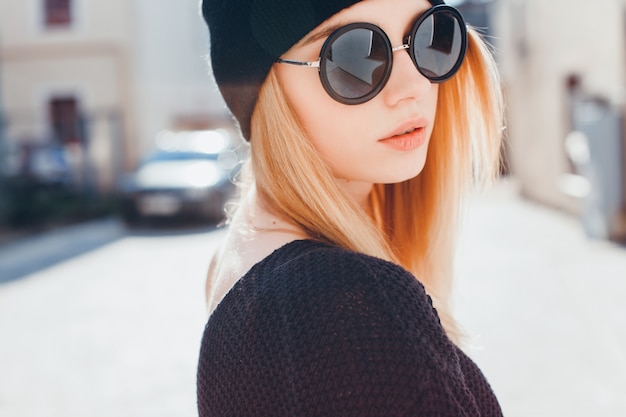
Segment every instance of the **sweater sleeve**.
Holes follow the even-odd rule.
[[[325,247],[299,256],[286,257],[287,261],[266,264],[234,291],[238,301],[224,299],[226,303],[218,309],[207,325],[201,351],[198,386],[200,416],[340,416],[344,417],[393,416],[466,416],[497,415],[482,412],[466,382],[459,362],[458,351],[445,335],[430,301],[423,288],[408,272],[390,263],[334,248]]]

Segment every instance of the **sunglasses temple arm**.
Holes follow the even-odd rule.
[[[320,65],[320,61],[299,61],[286,59],[278,58],[276,62],[281,63],[300,66],[313,67],[319,67]]]

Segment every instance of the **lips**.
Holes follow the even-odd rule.
[[[426,141],[426,127],[427,121],[424,119],[417,119],[402,124],[392,131],[388,136],[378,141],[394,149],[402,151],[408,151],[421,147]]]

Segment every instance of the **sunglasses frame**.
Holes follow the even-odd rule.
[[[335,100],[341,103],[349,105],[361,104],[370,100],[380,93],[388,81],[393,65],[393,53],[399,50],[407,49],[410,56],[417,70],[426,78],[434,83],[441,83],[449,79],[456,73],[463,63],[467,48],[467,29],[463,18],[459,11],[453,7],[443,4],[430,8],[417,18],[403,44],[393,47],[386,33],[379,27],[373,24],[365,22],[355,22],[342,27],[330,34],[323,44],[317,61],[301,61],[278,58],[276,62],[293,65],[318,68],[320,79],[325,91]],[[327,77],[326,67],[327,63],[327,51],[335,40],[345,33],[358,28],[370,30],[380,35],[387,45],[386,51],[387,57],[385,72],[377,86],[370,92],[365,95],[354,98],[349,98],[339,95],[332,87]],[[414,36],[422,23],[433,14],[445,12],[452,14],[458,23],[461,34],[461,44],[458,58],[454,65],[445,75],[433,77],[423,72],[417,62],[413,45]]]

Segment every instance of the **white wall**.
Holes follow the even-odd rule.
[[[0,27],[2,27],[3,42],[7,47],[37,43],[46,45],[73,42],[115,41],[119,42],[128,38],[129,25],[126,0],[109,0],[105,1],[85,0],[71,0],[73,23],[68,27],[49,29],[43,23],[43,0],[0,0]]]
[[[199,11],[199,2],[195,0],[160,0],[156,8],[154,0],[133,0],[133,9],[134,35],[133,56],[135,61],[133,79],[138,102],[137,113],[141,146],[143,150],[150,149],[158,132],[164,129],[176,129],[178,117],[203,117],[210,114],[226,115],[226,107],[213,80],[207,63],[208,47],[208,32]]]
[[[563,175],[570,169],[564,150],[564,140],[569,130],[569,115],[565,81],[570,74],[581,76],[584,92],[605,98],[617,106],[623,101],[626,71],[624,5],[623,0],[499,0],[496,4],[495,32],[503,79],[508,96],[508,131],[512,169],[520,181],[524,193],[540,201],[574,212],[580,210],[580,202],[562,193],[559,185]]]
[[[2,66],[2,103],[7,112],[33,113],[37,115],[36,124],[43,125],[47,123],[46,105],[51,93],[62,92],[78,97],[83,110],[88,112],[114,108],[120,110],[124,119],[126,169],[131,168],[144,152],[151,148],[156,134],[163,129],[178,129],[180,119],[207,119],[226,116],[227,110],[211,77],[206,58],[208,51],[208,31],[200,15],[198,0],[73,0],[75,20],[70,27],[51,30],[46,30],[42,22],[42,0],[0,0],[0,21],[1,35],[0,62]]]

